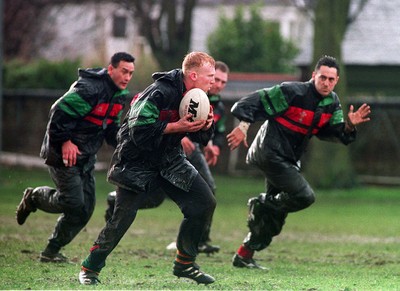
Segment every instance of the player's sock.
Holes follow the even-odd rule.
[[[245,259],[250,259],[252,258],[254,254],[254,250],[248,249],[245,245],[241,244],[237,251],[237,254],[241,257]]]
[[[175,262],[178,264],[186,265],[193,264],[195,260],[195,257],[192,257],[188,255],[184,254],[178,250],[177,251],[175,259]]]

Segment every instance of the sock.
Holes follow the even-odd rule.
[[[254,254],[254,250],[251,250],[244,245],[243,244],[238,248],[237,253],[240,257],[241,257],[245,259],[250,259],[252,258]]]
[[[96,272],[83,266],[81,266],[81,270],[86,272],[90,272],[95,273],[98,275],[99,275],[99,272]]]
[[[175,259],[175,265],[189,265],[194,263],[195,259],[195,257],[187,256],[189,255],[184,254],[178,250],[177,251]]]

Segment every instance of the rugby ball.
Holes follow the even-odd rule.
[[[201,120],[207,120],[207,117],[210,111],[210,103],[207,94],[202,90],[198,88],[194,88],[186,92],[182,99],[180,103],[179,109],[179,113],[180,119],[189,113],[193,114],[192,115],[192,121]]]

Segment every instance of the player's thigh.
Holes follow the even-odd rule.
[[[173,185],[169,182],[163,179],[163,189],[168,196],[179,206],[181,210],[184,215],[201,215],[207,212],[213,211],[216,205],[216,201],[214,196],[210,188],[203,178],[198,174],[193,182],[191,187],[189,191],[185,191]]]
[[[83,206],[85,202],[83,187],[81,172],[78,167],[68,167],[58,168],[50,167],[49,169],[50,175],[54,182],[56,186],[57,190],[58,200],[60,204],[66,207],[75,208],[79,208]]]
[[[288,193],[297,193],[306,189],[311,188],[309,184],[302,174],[301,174],[297,165],[280,159],[275,159],[268,162],[267,166],[264,171],[268,185],[274,187],[275,191],[279,190]]]

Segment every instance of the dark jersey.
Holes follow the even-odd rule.
[[[338,96],[333,91],[327,96],[321,96],[316,90],[312,81],[308,82],[289,82],[269,88],[259,90],[243,98],[232,107],[232,114],[240,120],[251,122],[266,120],[253,142],[254,146],[250,147],[248,158],[250,162],[259,159],[263,155],[270,153],[275,155],[279,155],[294,162],[298,161],[304,152],[310,138],[314,135],[323,140],[335,141],[347,144],[355,140],[356,132],[348,133],[344,132],[345,122],[344,124],[343,113]]]

